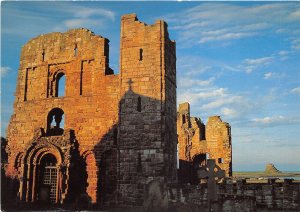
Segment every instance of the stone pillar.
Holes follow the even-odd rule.
[[[36,174],[37,176],[36,170],[37,166],[34,162],[33,167],[32,182],[32,197],[31,202],[34,202],[36,198],[36,191],[35,193],[36,189],[36,184],[39,182],[36,182]]]

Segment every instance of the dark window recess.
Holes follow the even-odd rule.
[[[141,97],[138,97],[137,107],[137,111],[140,112],[141,112]]]
[[[185,124],[186,122],[186,120],[185,115],[182,115],[182,124]]]
[[[142,170],[141,157],[141,153],[138,153],[137,162],[137,172],[141,172]]]
[[[27,101],[27,97],[28,85],[28,73],[29,69],[27,67],[25,77],[25,81],[24,96],[24,101]]]
[[[74,53],[75,58],[78,54],[78,50],[77,45],[75,45],[74,52]]]
[[[142,61],[143,59],[143,49],[140,49],[139,52],[139,60]]]
[[[218,163],[223,163],[223,158],[218,158]]]
[[[42,61],[45,61],[45,50],[43,48],[42,55]]]

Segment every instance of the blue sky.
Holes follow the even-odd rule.
[[[192,115],[200,117],[205,124],[209,115],[220,115],[223,120],[230,123],[232,127],[233,151],[233,170],[263,170],[266,163],[274,163],[280,170],[289,170],[300,171],[300,32],[300,2],[151,2],[2,2],[1,7],[1,128],[1,134],[5,137],[5,131],[12,111],[21,47],[32,38],[39,35],[55,31],[63,32],[71,28],[88,28],[110,40],[110,65],[118,74],[120,27],[120,16],[129,13],[136,13],[141,21],[151,24],[158,19],[163,19],[168,23],[170,38],[177,41],[177,81],[178,91],[177,102],[190,101]]]

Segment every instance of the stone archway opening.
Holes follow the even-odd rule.
[[[40,163],[40,169],[38,175],[39,182],[38,183],[38,197],[40,201],[45,202],[57,203],[58,185],[58,172],[57,161],[54,155],[48,153],[42,157]]]
[[[196,169],[200,167],[202,167],[206,165],[208,157],[207,154],[203,153],[202,154],[198,154],[193,157],[193,164]]]
[[[58,108],[54,108],[48,113],[47,120],[47,136],[54,136],[63,135],[64,131],[64,112],[62,109]]]

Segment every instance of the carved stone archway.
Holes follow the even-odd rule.
[[[44,156],[48,154],[54,156],[56,160],[57,178],[57,185],[56,189],[57,193],[54,203],[63,203],[65,199],[68,192],[69,170],[71,163],[71,158],[73,150],[76,148],[75,141],[72,130],[66,130],[62,136],[48,136],[48,137],[41,135],[33,139],[28,145],[24,152],[24,157],[22,157],[20,171],[20,199],[29,202],[34,202],[38,200],[38,196],[39,170],[41,165],[41,161]]]

